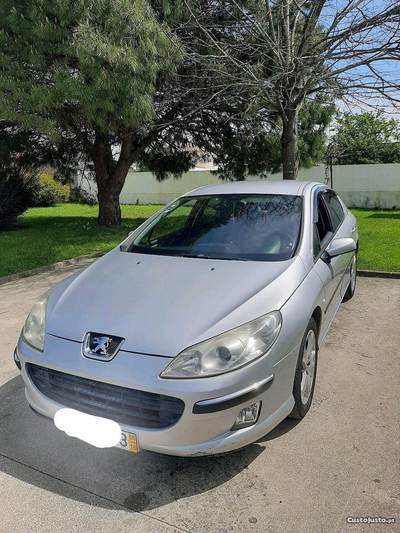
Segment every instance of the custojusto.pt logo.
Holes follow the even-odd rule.
[[[395,518],[373,517],[367,516],[369,517],[349,517],[351,516],[347,517],[347,522],[356,524],[357,523],[374,524],[378,523],[383,524],[391,524],[395,523]]]

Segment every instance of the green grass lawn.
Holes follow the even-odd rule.
[[[97,207],[92,207],[74,204],[67,204],[51,208],[32,208],[20,219],[18,228],[13,231],[0,234],[0,277],[86,254],[110,250],[125,238],[129,232],[135,229],[162,206],[122,206],[123,221],[120,228],[104,228],[97,225]],[[381,211],[352,209],[357,218],[360,236],[359,269],[400,271],[400,211]]]
[[[51,208],[31,208],[19,219],[18,228],[13,231],[0,234],[0,277],[50,264],[82,255],[96,252],[109,251],[125,238],[129,232],[135,229],[162,206],[121,206],[123,219],[121,227],[117,228],[106,228],[97,226],[97,207],[74,204],[65,204]]]
[[[358,262],[358,268],[368,270],[376,270],[396,272],[400,272],[400,210],[373,210],[351,209],[352,213],[356,216],[360,240]]]

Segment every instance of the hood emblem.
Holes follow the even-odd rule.
[[[107,353],[107,349],[111,343],[111,339],[108,337],[94,337],[92,344],[91,351],[96,354],[103,355],[108,355]]]
[[[83,356],[93,359],[96,359],[104,361],[109,361],[115,356],[122,345],[124,341],[124,339],[120,337],[91,332],[86,334],[83,341],[82,352]]]

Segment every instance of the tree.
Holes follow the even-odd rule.
[[[252,87],[255,101],[263,100],[265,106],[274,111],[281,119],[281,153],[284,179],[297,179],[300,157],[298,141],[300,111],[305,104],[323,98],[334,99],[353,98],[364,103],[379,96],[399,103],[400,80],[396,61],[400,59],[400,5],[398,1],[348,0],[346,2],[327,0],[209,0],[207,9],[198,9],[198,1],[182,0],[196,24],[203,32],[202,42],[212,42],[214,47],[213,55],[220,57],[221,69],[225,68],[227,84],[236,85],[239,90]],[[217,9],[229,12],[231,28],[229,32],[220,32],[215,28],[213,19],[209,15]]]
[[[66,196],[68,188],[53,180],[53,176],[43,177],[39,176],[41,168],[48,165],[55,167],[55,176],[61,181],[68,182],[76,172],[79,164],[80,155],[79,146],[71,136],[60,135],[57,145],[50,142],[48,138],[36,131],[22,129],[16,124],[0,119],[0,231],[7,231],[11,229],[20,215],[30,207],[37,204],[40,198],[43,204],[43,196],[47,191],[47,197],[51,191],[55,202]]]
[[[326,144],[327,138],[326,131],[336,111],[335,105],[329,100],[325,101],[321,98],[311,100],[306,102],[299,111],[298,132],[299,158],[299,168],[303,168],[308,169],[313,167],[316,163],[320,163],[324,158],[326,150]],[[274,164],[268,169],[274,173],[282,171],[282,153],[281,142],[282,122],[280,119],[276,125],[276,132],[267,136],[267,147],[265,148]]]
[[[4,121],[0,121],[0,231],[8,231],[12,229],[18,217],[32,204],[34,192],[37,180],[37,175],[34,168],[30,168],[26,158],[22,156],[27,146],[33,147],[37,145],[27,142],[28,135],[21,132],[13,125]]]
[[[24,173],[31,174],[36,174],[42,168],[46,166],[53,166],[56,179],[65,183],[71,182],[79,167],[82,156],[80,146],[75,137],[60,131],[56,142],[51,142],[47,136],[37,131],[31,130],[24,130],[17,124],[9,122],[4,120],[0,120],[0,159],[2,163],[2,168],[4,173],[11,173],[14,168],[24,169]]]
[[[12,167],[14,168],[5,167],[4,163],[0,160],[0,232],[4,231],[8,231],[12,229],[18,217],[24,213],[32,203],[33,198],[36,185],[37,178],[36,174],[32,174],[22,167]]]
[[[93,161],[98,189],[99,209],[99,223],[105,225],[120,224],[119,195],[130,166],[152,141],[157,131],[154,126],[155,114],[153,102],[157,81],[172,75],[182,55],[174,37],[166,26],[158,23],[149,3],[143,0],[101,0],[90,3],[80,0],[4,0],[0,14],[0,87],[2,95],[0,102],[0,113],[3,118],[19,124],[26,129],[49,133],[57,140],[60,130],[74,136]],[[161,122],[168,121],[168,117],[161,117]]]
[[[153,171],[159,179],[165,179],[171,172],[179,176],[185,162],[187,171],[195,160],[185,148],[196,147],[211,155],[218,168],[219,178],[243,181],[249,174],[264,177],[271,172],[277,172],[281,169],[279,143],[280,117],[273,109],[265,105],[265,100],[257,98],[252,85],[242,84],[239,89],[234,80],[241,82],[241,69],[233,64],[221,64],[221,58],[215,54],[215,41],[234,42],[240,51],[242,61],[246,59],[252,65],[253,58],[247,55],[246,43],[237,25],[237,12],[211,0],[196,0],[196,7],[200,13],[205,13],[212,35],[204,35],[203,28],[192,22],[192,11],[179,1],[173,2],[153,0],[152,4],[159,17],[166,21],[174,31],[185,52],[184,60],[177,69],[177,76],[170,85],[157,92],[156,105],[164,105],[163,94],[169,106],[171,98],[179,102],[180,111],[175,116],[173,128],[169,128],[160,133],[151,150],[146,150],[140,159],[146,169]],[[300,166],[308,168],[321,159],[324,151],[325,131],[336,109],[330,98],[322,97],[306,104],[300,114],[299,141],[304,149],[300,161]],[[258,62],[252,67],[259,68]]]
[[[357,114],[353,114],[349,112],[343,113],[337,120],[337,129],[332,141],[332,145],[335,157],[339,164],[347,165],[385,163],[400,163],[400,125],[398,120],[387,118],[381,111],[376,112],[365,112]]]

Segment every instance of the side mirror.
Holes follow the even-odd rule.
[[[323,253],[321,257],[324,262],[329,263],[331,258],[348,253],[356,251],[356,245],[355,241],[351,238],[340,238],[332,240],[330,244],[328,249]]]

